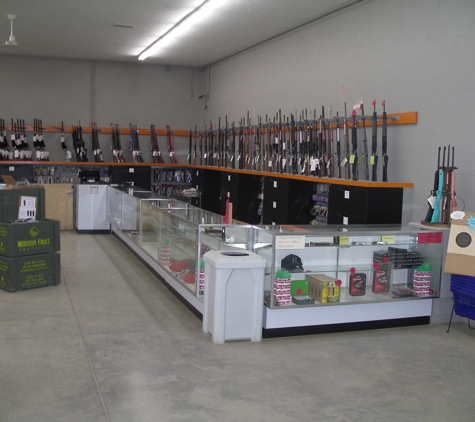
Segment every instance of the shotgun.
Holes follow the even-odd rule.
[[[238,167],[239,169],[243,169],[243,134],[244,136],[243,130],[244,132],[243,125],[243,119],[241,119],[240,124],[239,132],[238,145],[238,155],[237,159],[238,163]]]
[[[198,138],[197,127],[195,124],[194,138],[193,155],[193,165],[196,165],[197,157],[197,146]]]
[[[298,174],[297,155],[297,148],[296,127],[294,116],[295,115],[291,114],[290,132],[291,152],[291,162],[290,166],[291,174]]]
[[[322,106],[322,113],[320,117],[320,123],[321,143],[320,147],[321,155],[321,177],[327,176],[328,164],[328,156],[327,145],[326,130],[325,121],[324,106]]]
[[[376,103],[375,99],[372,103],[373,107],[372,122],[372,147],[370,163],[372,167],[372,181],[377,181],[377,166],[378,162],[377,147],[377,122]]]
[[[385,101],[383,101],[382,104],[383,108],[382,125],[382,164],[383,168],[382,179],[383,183],[388,181],[388,172],[387,174],[388,162],[389,158],[387,154],[387,117],[385,109]]]

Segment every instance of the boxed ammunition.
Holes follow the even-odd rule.
[[[309,286],[309,295],[319,302],[322,303],[332,303],[340,301],[340,287],[337,283],[335,279],[324,274],[313,274],[311,275],[307,275],[305,276]]]
[[[56,252],[60,250],[60,236],[59,221],[53,220],[44,220],[42,221],[37,221],[17,223],[4,223],[0,222],[0,255],[6,257],[15,257]]]
[[[51,253],[49,254],[44,254],[25,256],[13,258],[0,257],[0,288],[7,291],[12,292],[34,288],[60,284],[60,253]]]

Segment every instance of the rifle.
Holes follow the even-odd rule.
[[[341,159],[341,147],[340,132],[340,128],[339,115],[337,111],[336,120],[336,140],[337,158],[338,174],[338,178],[341,178],[341,164],[342,166]]]
[[[352,166],[352,177],[354,181],[358,180],[358,169],[357,138],[356,115],[356,110],[353,110],[352,113],[353,126],[352,127],[352,154],[350,157],[350,163]]]
[[[434,211],[435,204],[435,200],[437,199],[436,193],[438,188],[439,180],[440,158],[441,148],[440,146],[438,149],[438,159],[437,166],[434,177],[434,183],[433,188],[428,199],[429,207],[424,221],[427,222],[431,222]]]
[[[377,124],[376,103],[375,99],[372,103],[373,107],[372,124],[372,154],[370,163],[372,166],[372,181],[377,181],[377,165],[378,161],[377,148]],[[439,153],[440,155],[440,148]],[[428,221],[430,220],[425,220]]]
[[[7,140],[6,127],[4,119],[0,119],[0,134],[2,142],[1,141],[2,147],[2,158],[3,160],[7,160],[11,159],[10,157],[9,148]]]
[[[80,152],[81,160],[79,161],[88,162],[87,154],[87,150],[83,147],[85,147],[85,143],[82,136],[82,128],[83,127],[79,126],[78,132],[79,138]]]
[[[307,165],[308,161],[308,127],[307,114],[307,110],[305,110],[305,116],[302,110],[302,120],[300,124],[301,125],[300,130],[300,159],[299,161],[300,173],[308,177],[308,169]]]
[[[329,154],[328,161],[328,177],[333,178],[334,168],[334,142],[332,126],[332,119],[333,121],[332,112],[332,107],[330,107],[329,112],[328,128],[329,132],[328,133],[328,148],[327,150]]]
[[[154,125],[151,125],[151,140],[152,162],[154,163],[158,163],[163,164],[164,162],[163,158],[159,149],[158,139]],[[190,132],[190,155],[191,153],[191,130]]]
[[[362,104],[361,102],[360,107],[362,114],[363,137],[363,146],[364,150],[363,154],[365,175],[365,180],[369,180],[369,171],[368,154],[368,150],[367,139],[365,122],[364,107],[363,102]]]
[[[343,88],[344,110],[344,123],[343,125],[345,141],[345,148],[346,146],[345,154],[346,154],[344,159],[342,165],[345,165],[345,174],[347,181],[350,177],[350,168],[349,157],[350,153],[349,138],[348,128],[347,111],[345,96],[346,96],[346,90],[344,85],[343,84]]]
[[[231,134],[231,155],[230,159],[231,163],[233,169],[235,169],[235,135],[236,137],[235,128],[235,122],[232,123]]]
[[[261,159],[262,157],[262,119],[259,115],[258,118],[258,124],[256,130],[256,134],[254,135],[253,152],[254,159],[253,168],[254,170],[261,171],[262,167]]]
[[[208,157],[209,161],[208,164],[212,166],[214,165],[214,155],[215,157],[214,150],[214,136],[213,130],[212,123],[210,120],[210,125],[208,133],[208,143],[209,141],[208,150]]]
[[[43,135],[43,129],[42,120],[40,120],[40,126],[39,143],[41,152],[41,156],[42,160],[47,161],[49,161],[49,152],[46,151],[46,148]],[[26,148],[28,149],[28,145],[26,135],[26,129],[24,124],[24,119],[23,122],[22,120],[25,143]],[[32,152],[28,151],[28,154],[31,158],[31,153]]]
[[[189,149],[188,160],[188,164],[190,164],[191,166],[192,160],[191,156],[192,152],[192,142],[193,138],[192,131],[190,128],[189,135]],[[158,144],[158,141],[157,142]]]
[[[71,161],[71,157],[72,157],[71,153],[67,147],[65,143],[64,127],[63,120],[61,123],[61,146],[63,150],[65,153],[65,158],[67,162]]]
[[[314,110],[314,117],[311,123],[310,128],[309,145],[310,165],[310,171],[311,175],[315,176],[317,175],[318,159],[316,156],[316,145],[317,141],[316,126],[316,110]]]
[[[170,160],[172,164],[178,164],[178,160],[175,153],[174,148],[173,139],[173,135],[170,129],[169,125],[166,126],[167,132],[167,137],[168,149],[170,156]]]
[[[228,161],[230,158],[230,132],[228,126],[227,114],[225,117],[225,124],[224,141],[225,145],[224,146],[224,150],[223,154],[224,158],[224,167],[228,169]]]
[[[91,123],[92,141],[93,153],[94,161],[97,162],[104,162],[101,149],[100,148],[98,135],[99,131],[97,128],[97,123]]]
[[[139,132],[137,126],[138,125],[134,125],[134,142],[136,154],[136,162],[138,163],[142,163],[144,162],[143,158],[139,144]]]
[[[443,168],[445,161],[445,157],[446,147],[444,147],[442,165],[442,167],[439,167],[438,185],[437,187],[436,198],[434,202],[434,208],[431,220],[432,223],[438,223],[440,218],[441,212],[441,202],[443,193],[444,177],[444,172]]]
[[[199,140],[199,157],[200,165],[203,165],[203,134],[201,128],[202,125],[200,125]]]
[[[196,165],[197,157],[197,145],[198,139],[197,126],[195,125],[194,137],[193,142],[193,154],[192,161],[193,165]]]
[[[250,123],[251,123],[249,111],[248,109],[247,114],[247,118],[245,122],[245,125],[243,139],[243,168],[247,170],[249,166],[250,157],[249,155],[250,135],[251,131],[251,127]]]
[[[382,157],[383,161],[382,166],[383,166],[382,181],[387,183],[388,179],[387,175],[388,159],[389,159],[387,153],[387,117],[385,109],[385,101],[383,101],[382,104],[383,108],[382,125]]]
[[[456,211],[457,204],[456,200],[455,183],[455,171],[456,167],[454,165],[454,147],[452,147],[452,163],[451,168],[450,185],[451,205],[451,213]]]
[[[111,132],[112,136],[111,141],[111,147],[113,160],[114,162],[123,163],[124,161],[124,154],[121,147],[120,132],[120,130],[118,124],[115,124],[115,127],[111,122]]]
[[[238,162],[238,167],[239,169],[243,169],[243,162],[242,158],[243,150],[243,119],[241,119],[240,124],[239,134],[238,145],[238,157],[237,159],[239,163]]]
[[[443,164],[444,178],[443,197],[444,195],[440,219],[443,224],[448,224],[450,220],[451,201],[450,182],[451,170],[449,166],[450,160],[450,144],[447,150],[447,165],[445,165],[445,161]]]
[[[289,170],[291,170],[291,174],[298,174],[297,159],[297,143],[296,132],[294,116],[295,115],[291,114],[290,132],[291,154],[291,161]]]
[[[221,149],[222,138],[221,123],[221,119],[219,116],[218,121],[218,127],[216,135],[215,153],[216,165],[221,168],[221,153],[222,147]]]

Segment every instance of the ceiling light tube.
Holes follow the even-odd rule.
[[[205,16],[212,10],[212,6],[217,2],[213,0],[206,0],[175,24],[171,29],[161,36],[140,53],[138,57],[139,60],[144,60],[155,52],[161,47],[165,45],[164,39],[166,38],[166,41],[169,41],[185,32],[191,26],[197,22]]]

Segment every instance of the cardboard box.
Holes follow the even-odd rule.
[[[0,288],[7,291],[12,292],[34,288],[60,284],[60,253],[51,253],[47,254],[34,255],[12,258],[0,257]]]
[[[340,301],[340,286],[337,284],[335,279],[324,274],[314,274],[310,275],[306,275],[306,279],[308,283],[309,287],[309,295],[319,302],[322,303],[334,303]]]
[[[0,222],[0,256],[10,257],[14,257],[56,252],[60,250],[60,234],[59,221],[53,220],[45,220],[43,221],[38,221],[19,223],[4,223]]]
[[[444,272],[451,274],[457,274],[469,276],[475,276],[475,213],[465,212],[457,212],[452,218],[450,231],[446,258]]]

